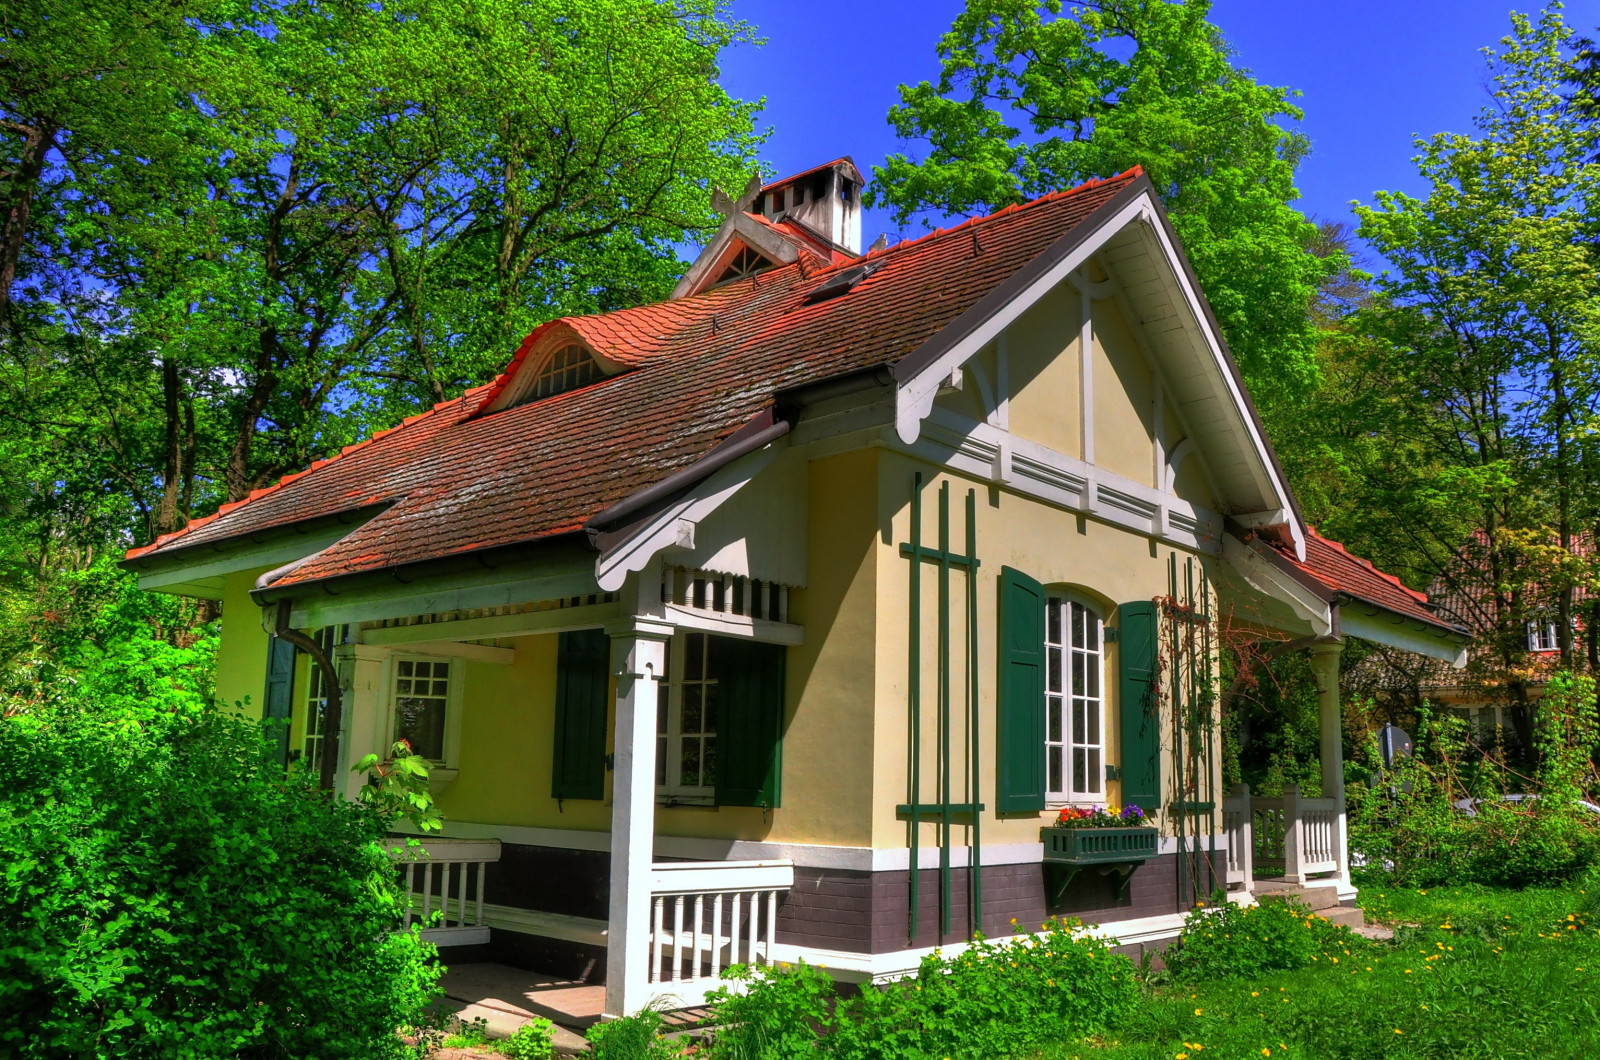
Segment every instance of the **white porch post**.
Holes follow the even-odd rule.
[[[358,644],[336,645],[333,654],[342,694],[341,731],[338,735],[335,790],[344,792],[347,798],[354,799],[366,781],[366,776],[352,772],[351,767],[362,757],[372,752],[386,757],[387,747],[380,745],[386,730],[385,705],[379,701],[384,679],[384,665],[389,656],[388,649]]]
[[[605,1014],[610,1017],[630,1016],[649,1001],[649,947],[655,799],[655,770],[658,706],[671,626],[635,618],[624,627],[610,629],[616,688],[610,886]]]
[[[1342,753],[1342,713],[1339,680],[1339,662],[1343,644],[1338,641],[1323,641],[1311,646],[1311,663],[1318,690],[1320,734],[1320,750],[1323,797],[1334,799],[1334,838],[1338,867],[1339,892],[1341,897],[1355,893],[1350,881],[1347,824]]]

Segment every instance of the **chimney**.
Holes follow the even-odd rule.
[[[865,180],[850,158],[846,157],[763,186],[751,209],[774,222],[785,219],[798,222],[853,255],[861,254],[861,194]]]

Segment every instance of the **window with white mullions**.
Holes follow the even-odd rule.
[[[709,638],[705,633],[690,632],[673,637],[667,676],[667,704],[658,710],[657,743],[657,784],[661,796],[708,801],[714,797],[716,781],[716,745],[719,698],[718,681],[709,668]]]
[[[1098,798],[1103,794],[1104,765],[1103,633],[1100,613],[1081,601],[1052,595],[1046,605],[1046,768],[1047,798],[1060,802]]]
[[[308,655],[303,654],[298,657],[307,668],[304,733],[301,750],[303,759],[313,773],[320,771],[323,752],[326,742],[327,676],[323,669]],[[312,637],[325,656],[331,659],[337,638],[337,627],[330,626],[314,631]]]
[[[394,706],[393,740],[407,740],[413,753],[433,761],[442,762],[445,758],[445,729],[449,698],[450,664],[448,660],[401,659],[395,661],[393,702]]]

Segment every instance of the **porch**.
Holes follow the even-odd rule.
[[[663,1004],[675,1010],[692,1010],[704,1004],[707,992],[720,984],[722,971],[733,964],[770,964],[775,958],[778,909],[794,883],[794,866],[789,860],[652,862],[648,879],[649,931],[637,947],[645,953],[642,981],[629,984],[646,1004]],[[411,901],[404,924],[422,924],[421,937],[443,948],[446,959],[489,944],[493,929],[608,948],[612,935],[606,920],[533,911],[486,901],[486,889],[492,868],[500,859],[501,843],[497,840],[436,838],[390,841],[389,847]],[[608,986],[577,979],[519,971],[489,962],[470,961],[452,965],[452,998],[546,1017],[568,1027],[584,1027],[597,1021],[604,1011]]]

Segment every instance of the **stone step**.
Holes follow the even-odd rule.
[[[1258,901],[1294,897],[1313,910],[1319,912],[1340,907],[1337,892],[1337,885],[1332,881],[1325,883],[1297,884],[1275,879],[1258,879],[1253,882],[1252,890]]]
[[[1345,907],[1341,906],[1320,911],[1318,915],[1335,924],[1341,924],[1355,929],[1365,927],[1364,912],[1358,907]]]

